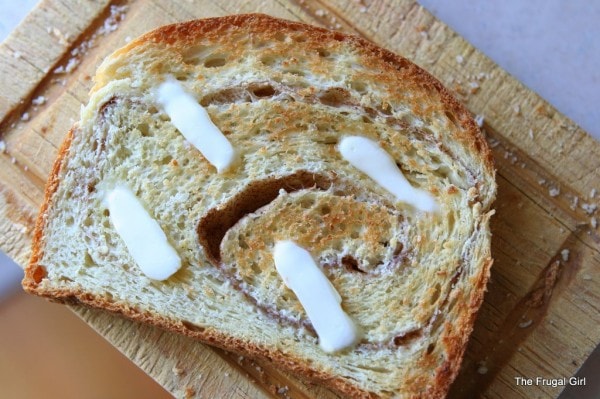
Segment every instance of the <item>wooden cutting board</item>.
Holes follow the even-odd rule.
[[[475,114],[484,116],[484,129],[496,159],[499,189],[492,226],[494,266],[486,297],[472,335],[461,372],[450,395],[454,398],[508,398],[557,397],[563,387],[516,385],[516,377],[570,378],[600,341],[600,239],[597,228],[593,227],[600,195],[592,196],[591,189],[600,189],[600,144],[411,0],[331,0],[303,1],[266,0],[213,2],[206,0],[169,1],[141,0],[126,2],[57,0],[41,2],[0,48],[0,137],[6,148],[0,155],[0,248],[22,265],[26,265],[35,217],[43,196],[43,187],[61,140],[78,115],[81,104],[85,103],[95,69],[104,57],[133,38],[162,24],[197,18],[245,12],[262,12],[357,34],[413,60],[439,78]],[[149,326],[141,325],[101,311],[75,307],[71,308],[176,397],[227,398],[336,398],[331,392],[296,379],[265,362],[250,361]]]

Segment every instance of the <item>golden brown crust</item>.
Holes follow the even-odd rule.
[[[25,275],[22,284],[25,290],[34,294],[37,285],[45,275],[45,271],[43,267],[39,262],[42,256],[43,246],[43,235],[46,222],[47,212],[52,203],[52,198],[58,187],[60,182],[59,175],[60,170],[67,155],[73,138],[75,127],[69,130],[58,151],[57,157],[50,172],[45,189],[44,199],[41,205],[33,234],[32,249],[32,253],[29,264],[25,269]]]
[[[194,41],[203,35],[219,35],[234,27],[244,26],[274,35],[283,30],[301,31],[319,41],[342,41],[351,43],[366,54],[371,54],[374,60],[384,60],[390,76],[402,72],[403,79],[410,79],[411,84],[425,88],[427,92],[437,93],[448,116],[458,127],[454,139],[461,143],[480,158],[487,173],[493,177],[495,173],[491,152],[470,114],[439,81],[422,69],[404,58],[377,46],[359,37],[331,31],[301,23],[276,19],[260,14],[246,14],[186,22],[162,27],[147,34],[115,53],[122,54],[143,43],[152,42],[172,46]],[[35,290],[44,273],[43,266],[39,263],[43,253],[43,241],[47,210],[51,207],[53,195],[60,183],[59,174],[75,133],[75,128],[69,132],[60,149],[46,187],[45,196],[35,228],[31,261],[26,270],[23,286],[27,291],[67,303],[79,303],[121,314],[135,320],[155,325],[202,341],[206,343],[247,355],[275,361],[289,370],[325,384],[347,396],[361,398],[373,398],[377,395],[361,390],[344,379],[311,370],[300,360],[263,347],[232,338],[215,330],[202,329],[169,319],[150,312],[142,312],[137,309],[80,291],[48,290],[41,292]],[[469,298],[465,298],[463,306],[467,307],[462,318],[453,321],[454,325],[447,328],[443,340],[447,350],[447,360],[435,370],[435,384],[424,388],[415,385],[412,397],[442,398],[458,372],[467,341],[483,297],[492,261],[489,257],[484,264]],[[101,82],[93,90],[99,90]]]
[[[460,126],[461,135],[454,138],[480,156],[489,174],[495,175],[493,156],[470,112],[434,77],[426,71],[402,56],[380,47],[367,40],[357,36],[337,31],[333,31],[299,22],[277,19],[264,14],[240,14],[235,15],[196,20],[164,26],[144,35],[120,51],[125,52],[140,43],[147,41],[180,46],[208,34],[215,35],[225,34],[231,27],[242,26],[246,29],[254,30],[273,35],[283,31],[300,31],[318,41],[342,41],[349,42],[367,54],[371,54],[375,60],[384,60],[389,66],[389,74],[393,76],[401,71],[416,85],[420,86],[439,93],[444,107],[450,115],[451,119]]]

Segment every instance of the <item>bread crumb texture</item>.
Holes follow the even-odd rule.
[[[353,397],[443,397],[456,373],[483,294],[491,266],[489,220],[496,189],[491,154],[470,114],[431,76],[407,60],[356,37],[288,21],[254,14],[194,21],[163,27],[131,41],[100,65],[89,102],[63,148],[48,185],[47,198],[38,222],[33,257],[23,286],[37,294],[81,302],[122,313],[248,355],[268,358]],[[271,250],[277,240],[293,240],[311,252],[341,296],[343,309],[359,325],[364,337],[356,347],[334,354],[323,353],[303,308],[275,271]],[[112,225],[104,199],[108,191],[121,182],[127,184],[159,224],[182,259],[182,268],[165,282],[152,281],[141,273]],[[237,165],[221,175],[180,135],[156,100],[156,86],[171,76],[196,98],[241,156]],[[391,155],[412,186],[433,194],[440,209],[437,213],[422,213],[399,201],[343,159],[336,146],[345,135],[360,135],[374,140]]]

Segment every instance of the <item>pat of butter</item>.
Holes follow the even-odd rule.
[[[207,112],[192,95],[185,91],[178,81],[169,78],[157,88],[157,99],[171,120],[173,124],[190,143],[199,150],[202,154],[220,173],[228,169],[235,162],[236,153],[231,143],[211,120]]]
[[[274,259],[276,268],[287,287],[293,291],[305,310],[319,338],[319,345],[325,352],[332,353],[338,351],[355,344],[358,340],[359,336],[358,330],[352,319],[341,308],[341,298],[336,290],[320,268],[315,262],[310,253],[292,241],[277,241],[274,250]]]
[[[142,204],[127,186],[117,186],[107,194],[106,199],[111,221],[117,232],[124,242],[132,258],[146,276],[156,280],[166,280],[181,267],[181,260],[178,254],[168,242],[166,236],[156,220],[151,217]]]
[[[426,191],[412,187],[410,183],[404,176],[389,153],[380,147],[377,142],[361,136],[348,136],[343,138],[338,147],[341,154],[348,162],[361,171],[366,174],[377,183],[396,197],[398,201],[406,202],[418,209],[427,212],[433,212],[438,210],[438,206],[433,196]]]

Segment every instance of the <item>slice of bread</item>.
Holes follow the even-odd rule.
[[[466,344],[483,297],[491,265],[489,220],[496,189],[492,156],[469,112],[433,77],[409,61],[357,37],[263,15],[251,14],[199,20],[162,27],[133,41],[104,60],[96,74],[90,100],[66,138],[49,179],[34,238],[33,255],[22,284],[27,291],[59,301],[81,303],[117,312],[242,354],[269,359],[287,369],[323,383],[349,397],[443,397],[457,373]],[[272,251],[277,241],[291,240],[309,252],[340,296],[343,310],[361,331],[357,344],[332,353],[324,351],[304,308],[276,270]],[[165,281],[152,280],[142,272],[112,220],[105,199],[116,185],[126,185],[164,232],[167,242],[181,258],[181,268]],[[172,79],[195,98],[237,152],[237,161],[221,173],[181,134],[157,99],[157,86]],[[438,210],[428,212],[396,197],[340,154],[339,142],[347,136],[362,136],[379,146],[413,186],[434,198]]]

